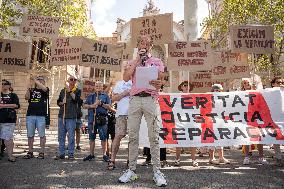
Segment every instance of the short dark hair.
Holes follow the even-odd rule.
[[[273,86],[273,84],[276,83],[277,79],[278,80],[283,78],[281,76],[277,76],[273,78],[270,83],[271,85],[272,88]]]

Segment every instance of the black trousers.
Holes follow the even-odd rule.
[[[150,148],[146,147],[144,147],[143,152],[143,154],[147,156],[146,161],[151,161],[151,157]],[[162,161],[166,160],[166,148],[160,148],[160,161]]]
[[[5,140],[1,139],[0,140],[2,140],[1,151],[1,153],[3,153],[6,147],[5,146],[4,141]]]

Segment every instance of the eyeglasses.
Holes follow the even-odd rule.
[[[188,87],[188,85],[183,85],[184,87]]]
[[[2,83],[2,86],[9,85],[11,84],[8,83]]]
[[[282,84],[284,84],[284,82],[278,81],[274,83],[281,85]]]
[[[69,81],[76,81],[78,80],[74,78],[70,78]]]

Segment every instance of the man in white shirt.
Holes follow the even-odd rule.
[[[132,84],[131,80],[127,82],[123,80],[118,82],[113,90],[113,94],[112,101],[117,101],[117,109],[116,114],[115,137],[113,141],[112,146],[111,160],[108,165],[108,170],[113,170],[115,167],[115,163],[116,155],[119,149],[121,139],[127,134],[127,119],[129,103],[130,91]]]

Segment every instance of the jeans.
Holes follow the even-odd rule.
[[[30,139],[30,137],[34,137],[35,135],[35,131],[37,128],[38,133],[40,137],[44,137],[45,135],[45,131],[46,121],[45,116],[27,116],[26,119],[27,135]]]
[[[70,155],[74,155],[75,141],[75,133],[76,123],[76,119],[65,119],[63,124],[63,120],[62,118],[58,118],[58,133],[59,151],[59,155],[65,155],[65,144],[66,136],[67,132],[69,136],[68,139],[69,139],[68,144],[68,154]]]

